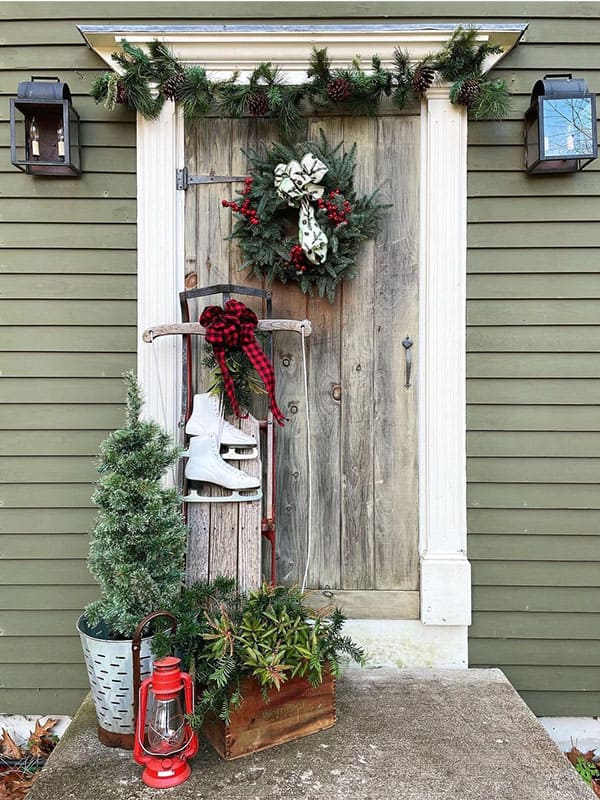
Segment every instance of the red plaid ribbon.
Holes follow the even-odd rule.
[[[234,383],[226,363],[226,349],[241,347],[262,379],[269,398],[269,404],[274,418],[280,425],[284,425],[285,417],[277,405],[275,397],[275,378],[271,362],[259,346],[255,336],[255,330],[259,320],[252,310],[243,303],[230,298],[225,304],[224,308],[217,306],[209,306],[204,309],[198,321],[207,329],[206,342],[211,344],[223,378],[224,386],[236,416],[240,416],[239,407],[235,393]]]

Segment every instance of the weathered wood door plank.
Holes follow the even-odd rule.
[[[418,351],[418,202],[419,178],[415,147],[419,134],[419,118],[388,117],[378,120],[378,154],[376,182],[393,200],[394,205],[387,216],[375,250],[374,400],[374,531],[375,583],[378,589],[416,589],[418,585],[418,528],[416,358]],[[406,335],[413,339],[411,386],[405,387],[405,354],[402,341]],[[385,157],[392,152],[393,158]]]

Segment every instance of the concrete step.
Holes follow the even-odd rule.
[[[334,728],[235,761],[225,762],[204,743],[192,763],[193,775],[186,783],[165,793],[170,799],[225,800],[361,800],[589,800],[594,797],[499,670],[349,670],[338,680],[338,722]],[[146,800],[159,795],[140,781],[142,769],[134,763],[130,753],[103,747],[96,738],[93,706],[87,698],[33,788],[29,800]]]

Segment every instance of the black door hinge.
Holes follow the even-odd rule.
[[[190,175],[187,168],[176,169],[176,189],[185,191],[190,185],[203,184],[232,183],[243,182],[247,176],[225,176],[212,174],[206,175]]]

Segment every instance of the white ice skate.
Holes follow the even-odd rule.
[[[185,468],[185,477],[190,481],[195,481],[219,486],[232,491],[232,495],[218,496],[204,496],[193,490],[183,499],[187,502],[228,502],[253,501],[261,499],[260,478],[251,476],[226,463],[220,455],[216,437],[213,433],[203,436],[195,436],[190,439],[189,449],[182,454],[189,459]],[[240,494],[252,490],[256,490],[250,494]]]
[[[193,410],[185,429],[186,433],[191,436],[205,436],[212,433],[224,450],[221,454],[221,458],[232,460],[244,460],[257,458],[258,452],[256,438],[238,429],[223,418],[221,403],[218,397],[208,393],[193,395]]]

